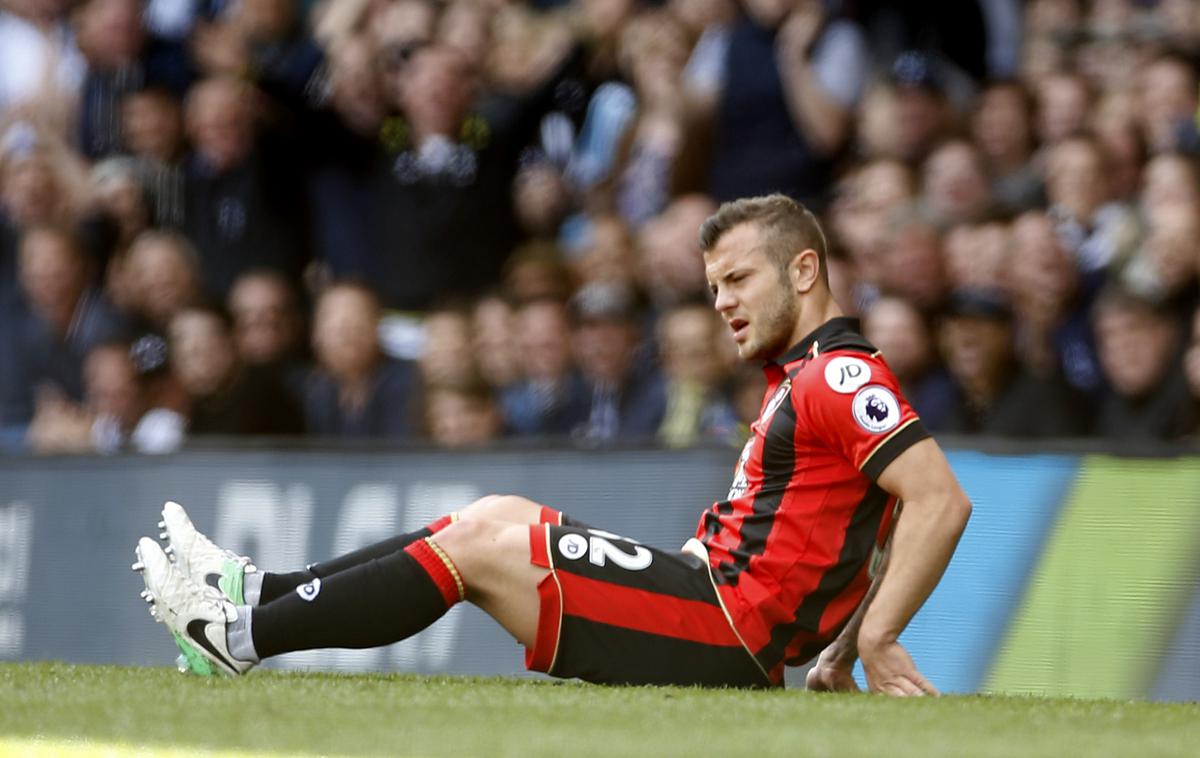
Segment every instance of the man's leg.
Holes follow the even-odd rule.
[[[169,502],[163,507],[162,538],[169,542],[168,553],[173,552],[181,569],[197,583],[217,587],[236,604],[258,605],[267,603],[319,578],[324,578],[351,567],[395,553],[416,541],[430,536],[456,520],[484,520],[526,524],[542,521],[557,523],[564,519],[558,512],[522,497],[491,495],[476,501],[457,513],[445,516],[416,531],[392,537],[336,558],[294,572],[265,572],[254,567],[250,559],[221,548],[197,531],[181,506]]]
[[[389,538],[330,560],[312,565],[301,571],[282,573],[260,573],[261,580],[247,576],[247,601],[252,605],[270,602],[317,578],[324,578],[358,565],[386,556],[401,550],[416,541],[436,534],[455,521],[485,520],[529,525],[551,517],[557,513],[526,498],[506,495],[489,495],[472,503],[460,511],[440,518],[419,530]]]
[[[469,600],[488,612],[524,645],[534,644],[539,606],[537,585],[548,572],[530,564],[528,525],[473,518],[448,525],[435,535],[414,541],[402,550],[368,560],[312,582],[261,606],[238,608],[238,620],[228,630],[229,648],[234,657],[256,660],[288,652],[325,647],[373,647],[399,641],[428,627],[460,600]]]

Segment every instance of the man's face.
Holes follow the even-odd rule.
[[[577,326],[573,336],[573,347],[579,367],[584,375],[593,381],[620,384],[624,381],[632,366],[639,335],[636,325],[619,319],[600,318],[586,320]]]
[[[783,276],[766,251],[762,235],[755,224],[745,223],[735,227],[722,236],[715,247],[704,255],[706,276],[715,299],[714,307],[722,316],[732,331],[739,357],[745,360],[767,360],[783,354],[801,336],[795,334],[799,314],[795,293],[787,285]]]
[[[187,253],[168,240],[151,238],[140,241],[131,248],[127,265],[127,273],[142,314],[154,321],[165,324],[180,309],[196,299],[199,293],[199,284],[195,269]]]
[[[241,356],[249,363],[270,363],[284,357],[293,346],[299,329],[289,293],[283,283],[272,278],[251,276],[240,280],[230,293],[229,307],[235,321],[235,336]]]
[[[942,350],[948,370],[960,383],[971,384],[1000,376],[1012,360],[1012,328],[1006,321],[976,316],[954,316],[943,323],[940,334]]]
[[[20,281],[25,294],[35,309],[42,313],[52,313],[63,307],[73,307],[84,288],[85,280],[84,268],[79,256],[72,248],[70,241],[55,233],[44,231],[29,234],[20,246]]]
[[[1123,396],[1137,398],[1154,389],[1162,378],[1175,354],[1178,330],[1172,318],[1136,308],[1108,307],[1096,315],[1095,325],[1098,354],[1103,369],[1113,388]]]
[[[418,52],[409,63],[404,80],[400,85],[400,104],[405,115],[419,133],[456,136],[458,125],[466,114],[474,96],[474,75],[469,62],[453,49],[443,48],[426,48]]]
[[[897,298],[880,298],[864,315],[862,325],[864,334],[870,342],[878,348],[891,369],[902,382],[917,378],[932,359],[932,344],[927,330],[917,309],[910,302]]]
[[[174,372],[190,395],[196,398],[208,397],[219,391],[229,380],[236,368],[234,345],[224,326],[217,317],[209,313],[194,310],[180,313],[172,320],[169,330],[171,356]]]
[[[721,355],[714,347],[714,317],[712,312],[699,306],[689,306],[675,311],[666,316],[662,328],[660,340],[660,352],[665,371],[670,378],[677,381],[694,382],[706,386],[713,386],[720,380],[722,371]]]
[[[364,293],[352,288],[336,288],[324,294],[315,311],[313,327],[313,342],[314,350],[322,366],[339,379],[363,377],[371,371],[379,357],[377,334],[379,315],[371,299]]]
[[[570,370],[572,364],[570,325],[564,308],[556,302],[533,302],[519,310],[516,320],[516,339],[526,376],[536,380],[559,380]]]
[[[143,92],[127,96],[122,105],[122,132],[128,149],[138,155],[147,155],[166,161],[174,158],[182,142],[182,117],[179,106],[166,94],[154,92]]]
[[[227,170],[240,164],[252,150],[254,138],[254,128],[252,104],[246,100],[247,93],[224,82],[208,82],[196,86],[203,88],[188,109],[189,130],[197,150],[218,169]]]

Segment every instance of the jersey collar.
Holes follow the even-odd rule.
[[[816,349],[820,351],[820,344],[827,341],[834,335],[848,331],[857,331],[857,319],[845,316],[840,316],[829,320],[814,330],[778,358],[768,361],[766,365],[775,365],[782,368],[789,364],[803,359]]]

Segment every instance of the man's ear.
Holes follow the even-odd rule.
[[[792,258],[788,266],[788,277],[789,281],[797,293],[807,293],[815,284],[820,277],[820,263],[818,254],[812,248],[806,248]]]

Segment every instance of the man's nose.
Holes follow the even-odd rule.
[[[714,304],[714,308],[719,312],[723,313],[731,309],[736,306],[736,298],[725,289],[718,289]]]

